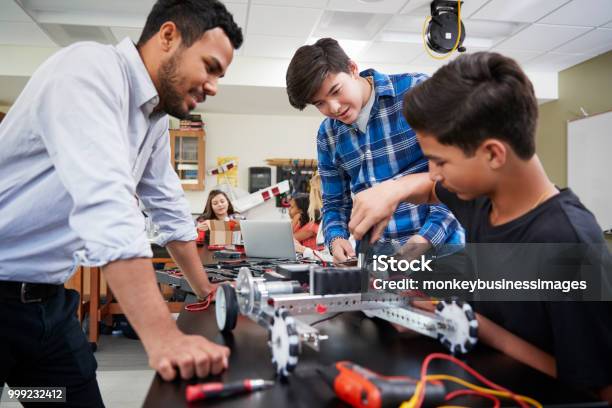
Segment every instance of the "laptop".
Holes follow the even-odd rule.
[[[293,234],[290,220],[242,220],[240,223],[240,228],[244,243],[246,256],[252,258],[282,258],[292,260],[297,260],[296,255]]]

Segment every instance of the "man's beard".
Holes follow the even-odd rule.
[[[180,53],[178,51],[167,61],[162,63],[158,71],[158,77],[160,85],[159,91],[160,103],[160,109],[170,115],[180,119],[189,119],[189,110],[183,107],[184,102],[184,98],[177,90],[180,80],[178,73],[178,65]]]

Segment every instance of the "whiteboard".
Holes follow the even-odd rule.
[[[610,111],[568,122],[567,129],[567,159],[568,185],[580,199],[583,204],[594,214],[601,227],[605,230],[612,229],[612,111]]]

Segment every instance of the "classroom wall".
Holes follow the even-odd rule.
[[[238,156],[239,188],[248,191],[248,168],[252,166],[266,166],[265,160],[269,158],[285,158],[316,159],[316,136],[318,128],[323,118],[318,116],[286,116],[264,115],[224,114],[198,112],[202,115],[205,124],[206,138],[206,168],[216,167],[217,157],[230,156]],[[217,176],[206,176],[205,183],[205,191],[187,191],[186,195],[190,203],[191,209],[193,213],[201,212],[210,189],[217,185]],[[276,182],[275,168],[272,167],[272,183]]]
[[[612,110],[612,51],[559,72],[559,99],[539,106],[540,112],[536,138],[537,153],[553,182],[562,187],[567,186],[567,121],[582,116],[580,112],[581,107],[590,114]]]
[[[559,99],[540,106],[540,114],[536,137],[537,153],[543,163],[545,169],[553,182],[562,187],[567,187],[567,121],[582,116],[580,112],[581,107],[590,114],[612,110],[612,50],[559,73]],[[612,237],[607,237],[608,244],[612,249]]]

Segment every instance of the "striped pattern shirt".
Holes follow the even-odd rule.
[[[423,74],[408,74],[386,75],[370,69],[359,73],[363,77],[373,77],[375,98],[365,133],[359,130],[356,123],[347,125],[338,120],[328,118],[323,121],[318,132],[317,143],[319,170],[322,180],[323,206],[323,220],[325,241],[328,246],[335,237],[348,238],[349,234],[347,227],[352,209],[352,195],[387,180],[399,178],[407,174],[428,172],[428,163],[417,142],[415,133],[408,124],[402,114],[402,101],[404,95],[410,88],[428,78]],[[421,235],[435,246],[464,243],[464,230],[445,205],[416,205],[404,202],[398,206],[382,237],[389,241],[394,240],[403,245],[413,234]]]

